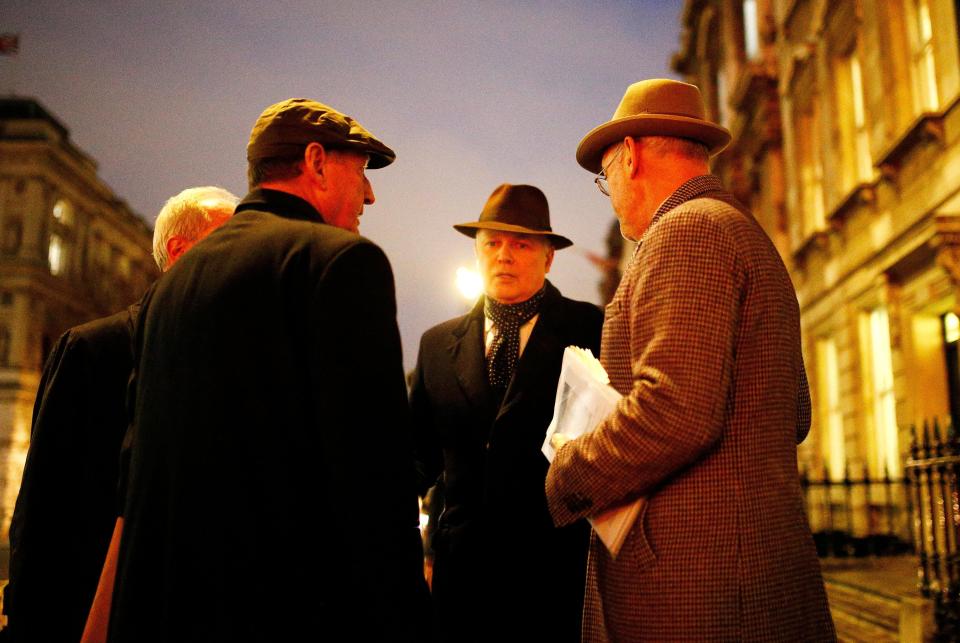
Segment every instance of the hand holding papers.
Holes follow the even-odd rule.
[[[621,395],[609,385],[609,379],[601,364],[589,350],[569,345],[564,351],[553,417],[546,433],[546,437],[541,450],[552,463],[558,445],[592,430],[614,410]]]
[[[621,395],[609,385],[609,379],[601,364],[588,349],[569,346],[564,351],[553,418],[547,430],[541,450],[551,463],[557,450],[566,442],[593,430],[615,409]],[[645,500],[641,498],[628,505],[615,508],[588,519],[591,525],[612,555],[617,555]]]

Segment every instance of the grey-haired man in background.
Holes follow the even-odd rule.
[[[125,403],[128,382],[133,365],[132,334],[140,304],[134,304],[122,312],[69,329],[62,335],[47,360],[35,402],[30,446],[10,530],[10,581],[4,591],[4,610],[9,623],[0,636],[5,641],[79,641],[117,515],[118,459],[127,422]],[[230,217],[239,199],[218,187],[190,188],[169,199],[156,219],[153,240],[154,256],[161,271],[165,272],[193,245]]]

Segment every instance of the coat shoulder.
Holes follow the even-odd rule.
[[[69,350],[79,347],[91,347],[99,349],[114,346],[121,350],[129,350],[135,321],[134,306],[113,315],[96,319],[69,329],[62,336],[59,343]]]
[[[472,312],[445,321],[435,325],[424,332],[421,338],[421,346],[424,347],[428,346],[433,347],[439,342],[448,341],[447,339],[453,335],[462,328],[467,321],[474,313]]]

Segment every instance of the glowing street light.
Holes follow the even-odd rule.
[[[474,270],[464,267],[458,267],[456,273],[456,285],[463,298],[471,303],[476,301],[483,291],[483,285],[481,276]]]

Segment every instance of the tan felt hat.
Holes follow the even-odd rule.
[[[349,150],[369,154],[368,169],[384,168],[395,160],[396,154],[355,120],[324,104],[304,98],[292,98],[267,107],[254,124],[247,147],[247,161],[290,156],[299,153],[306,144],[316,142],[334,149]]]
[[[597,173],[601,172],[601,159],[604,152],[609,146],[629,136],[667,136],[691,139],[703,143],[712,155],[719,153],[729,144],[731,136],[728,130],[705,119],[705,105],[699,90],[695,85],[667,79],[651,79],[638,82],[629,86],[611,120],[593,129],[581,140],[576,153],[577,162],[590,172]]]
[[[454,225],[455,229],[471,238],[475,237],[479,229],[488,229],[515,233],[547,236],[555,249],[562,249],[574,244],[567,238],[552,232],[549,219],[549,210],[547,200],[543,192],[534,186],[502,184],[488,198],[478,221]]]

